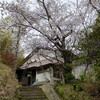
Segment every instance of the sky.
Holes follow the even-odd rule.
[[[3,1],[11,2],[12,1],[17,1],[15,0],[0,0],[0,2]],[[66,2],[71,1],[77,1],[75,0],[60,0],[60,1],[64,2],[68,1]],[[33,1],[34,0],[32,0],[32,1]]]
[[[14,0],[0,0],[0,2],[3,1],[11,2],[12,1],[16,1]]]
[[[6,2],[16,1],[14,0],[0,0],[1,1],[8,1]]]

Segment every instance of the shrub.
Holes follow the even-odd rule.
[[[14,74],[13,74],[11,69],[7,66],[2,64],[0,64],[0,100],[12,100],[14,98],[14,100],[15,100],[14,95],[15,97],[15,93],[17,86],[18,88],[18,83],[16,79]]]
[[[76,89],[79,91],[83,91],[83,86],[79,84],[77,84]]]
[[[95,75],[94,73],[96,81],[100,81],[100,64],[96,64],[93,66],[92,67],[94,70]]]
[[[100,84],[96,83],[86,83],[85,85],[84,83],[84,88],[85,92],[89,93],[91,96],[98,96],[100,93],[99,89],[100,91]]]
[[[65,76],[65,82],[68,83],[72,83],[70,82],[76,78],[71,74],[71,73],[67,73]]]
[[[95,80],[95,75],[94,71],[90,71],[92,72],[89,72],[84,75],[84,74],[83,72],[80,76],[81,81],[90,82],[94,82]]]

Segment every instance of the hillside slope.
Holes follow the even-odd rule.
[[[11,69],[7,66],[0,63],[0,100],[11,100],[11,99],[16,97],[14,97],[16,89],[18,87],[18,83],[16,79],[14,74],[13,74]]]

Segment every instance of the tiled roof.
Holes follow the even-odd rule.
[[[32,62],[28,64],[27,62],[27,64],[20,67],[21,69],[32,68],[37,68],[50,64],[54,64],[63,62],[63,59],[61,58],[57,58],[59,59],[52,58],[52,60],[45,59],[45,60],[40,61],[36,62]]]

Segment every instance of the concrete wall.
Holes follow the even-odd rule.
[[[45,72],[40,73],[36,72],[36,82],[49,81],[51,81],[51,72],[48,70],[50,69],[43,71]]]
[[[85,63],[84,65],[76,66],[78,67],[73,68],[72,73],[75,77],[77,79],[81,78],[80,77],[80,75],[82,75],[86,67]],[[87,72],[91,72],[93,70],[89,67],[88,66]]]

